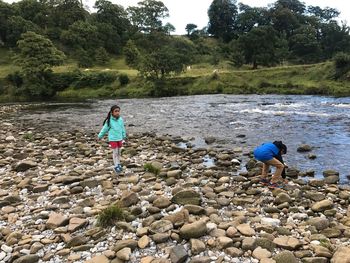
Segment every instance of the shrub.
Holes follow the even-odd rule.
[[[89,68],[93,66],[93,59],[91,57],[87,56],[82,56],[78,58],[78,67],[83,68]]]
[[[160,169],[154,166],[150,163],[146,163],[144,166],[145,171],[148,172],[152,173],[156,175],[158,175],[160,173]]]
[[[67,88],[75,82],[80,79],[82,74],[79,70],[74,70],[76,71],[69,72],[57,73],[53,75],[51,81],[53,89],[57,91],[61,91]]]
[[[27,134],[26,132],[23,136],[24,139],[28,141],[34,141],[34,137],[33,133],[29,132]]]
[[[121,86],[123,86],[127,85],[130,81],[130,80],[127,74],[120,74],[119,77],[119,81]]]
[[[95,53],[95,60],[98,65],[105,65],[109,60],[109,56],[106,50],[104,49],[106,48],[101,47],[97,49]]]
[[[75,82],[73,86],[76,88],[80,88],[93,87],[93,88],[97,87],[101,87],[107,84],[109,84],[113,82],[117,79],[117,75],[115,73],[107,72],[99,72],[97,73],[90,73],[82,74],[79,79]]]
[[[339,78],[346,74],[349,70],[350,72],[350,55],[346,53],[340,52],[335,55],[334,60],[335,68],[336,72],[335,74],[335,78]]]
[[[6,78],[7,82],[8,81],[16,87],[19,88],[21,85],[22,87],[23,82],[23,78],[20,72],[16,71],[16,72],[8,74]]]
[[[118,206],[114,205],[112,205],[101,211],[97,218],[97,225],[102,227],[106,227],[111,226],[116,223],[116,221],[124,220],[125,218],[125,214],[123,209]]]

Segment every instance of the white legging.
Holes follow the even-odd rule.
[[[120,158],[121,148],[117,148],[119,147],[112,149],[113,151],[113,162],[115,166],[119,165],[120,163]]]

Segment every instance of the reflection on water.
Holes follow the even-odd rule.
[[[41,127],[49,126],[60,130],[69,129],[83,129],[98,132],[111,105],[118,103],[121,107],[121,113],[126,123],[128,132],[155,132],[159,134],[170,134],[194,139],[190,142],[198,147],[205,146],[204,137],[215,137],[219,147],[231,148],[241,146],[248,150],[252,150],[256,146],[265,141],[282,140],[286,143],[289,149],[285,159],[290,166],[295,166],[302,170],[314,169],[319,177],[324,169],[334,169],[340,171],[343,183],[347,182],[346,176],[350,174],[350,98],[332,98],[312,96],[248,95],[204,95],[200,96],[177,97],[153,99],[126,99],[115,101],[111,100],[97,101],[88,103],[43,105],[42,107],[35,107],[31,110],[23,110],[13,118],[22,122],[40,123]],[[313,148],[312,153],[318,157],[314,160],[307,159],[307,154],[297,153],[296,148],[303,143],[310,144]]]

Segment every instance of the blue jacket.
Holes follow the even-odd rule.
[[[279,155],[279,148],[274,144],[270,142],[266,142],[254,149],[254,156],[258,161],[262,161],[262,162],[270,160],[274,158]]]
[[[99,134],[98,133],[98,138],[101,139],[108,131],[108,141],[121,141],[126,138],[126,132],[124,124],[122,117],[116,118],[112,116],[110,118],[110,126],[108,125],[108,121],[106,121],[101,130]]]

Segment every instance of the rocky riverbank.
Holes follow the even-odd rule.
[[[298,178],[298,171],[289,170],[290,182],[285,189],[271,190],[259,183],[260,165],[251,160],[247,166],[249,171],[243,172],[239,170],[241,157],[249,154],[249,149],[196,149],[177,146],[182,138],[149,134],[129,134],[129,141],[123,152],[124,171],[118,177],[111,169],[111,154],[106,143],[97,141],[95,133],[77,130],[60,132],[44,131],[37,127],[0,121],[1,129],[0,136],[0,262],[30,263],[35,262],[143,262],[174,262],[246,262],[279,263],[302,262],[333,263],[350,262],[350,229],[349,188],[337,186],[338,174],[330,172],[324,180],[311,180],[307,183]],[[97,223],[98,214],[115,203],[122,208],[124,218],[107,227],[99,227]],[[215,160],[215,166],[207,167],[202,160],[209,156]],[[159,174],[145,171],[145,163]]]

